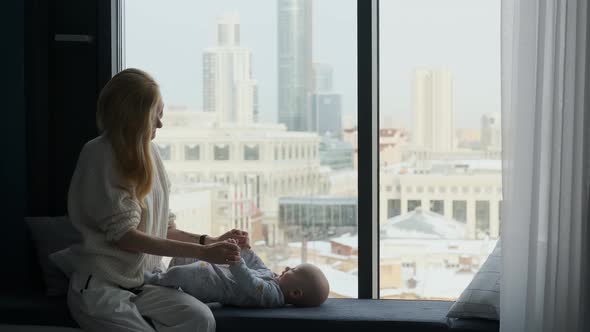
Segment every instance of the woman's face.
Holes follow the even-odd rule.
[[[163,111],[163,107],[164,107],[163,103],[160,103],[156,111],[156,118],[154,122],[155,124],[154,128],[152,130],[152,134],[151,139],[153,140],[156,136],[156,130],[162,128],[163,124],[162,125]]]

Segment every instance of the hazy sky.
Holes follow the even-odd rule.
[[[381,0],[380,5],[380,80],[381,113],[393,114],[394,122],[411,124],[413,90],[413,70],[418,67],[444,67],[450,69],[454,79],[454,104],[456,128],[479,128],[481,114],[500,110],[500,0]]]
[[[457,127],[479,127],[479,119],[482,113],[499,110],[500,101],[499,70],[500,55],[499,24],[500,0],[382,0],[380,6],[381,113],[392,115],[395,127],[411,125],[412,104],[413,68],[444,66],[452,71],[455,81],[455,106]],[[241,45],[253,51],[253,77],[258,81],[261,120],[275,122],[277,117],[277,0],[169,0],[125,0],[125,40],[126,66],[142,68],[153,74],[160,83],[165,101],[168,105],[186,105],[199,111],[202,107],[202,54],[204,49],[214,45],[216,18],[227,13],[239,13],[241,26]],[[356,0],[315,0],[313,11],[313,61],[331,64],[334,70],[334,92],[343,94],[344,114],[356,115],[357,100]]]

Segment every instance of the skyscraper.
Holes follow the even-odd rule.
[[[317,131],[319,135],[325,135],[329,133],[332,137],[342,138],[342,114],[341,95],[333,93],[320,93],[312,95],[312,113],[317,116],[318,126],[318,130]]]
[[[481,119],[481,145],[484,150],[495,149],[501,149],[502,142],[501,137],[502,137],[501,130],[501,112],[491,112],[483,115]]]
[[[317,93],[332,92],[333,69],[331,65],[324,63],[313,63],[313,77],[315,88],[315,92]]]
[[[330,134],[331,137],[342,138],[342,95],[332,92],[332,83],[333,69],[329,64],[323,63],[313,63],[313,78],[315,90],[311,97],[311,104],[312,116],[317,122],[317,133],[320,135]]]
[[[454,140],[453,82],[451,72],[445,69],[418,69],[415,71],[414,94],[414,129],[413,136],[414,144],[417,146],[433,152],[448,152],[453,151],[455,145]]]
[[[253,121],[257,112],[257,82],[252,79],[251,66],[252,55],[250,50],[240,46],[240,28],[239,17],[236,13],[220,17],[217,21],[216,46],[205,49],[203,56],[203,109],[207,112],[216,112],[218,122],[234,122],[247,123]]]
[[[278,0],[278,121],[286,125],[289,131],[316,131],[317,125],[317,120],[312,113],[310,98],[313,91],[312,46],[312,0]]]

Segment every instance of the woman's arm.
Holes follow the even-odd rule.
[[[227,242],[220,242],[204,245],[168,239],[163,239],[148,235],[143,232],[133,228],[128,231],[119,239],[113,242],[115,245],[124,250],[134,252],[140,252],[153,255],[175,257],[192,257],[207,261],[211,263],[224,264],[240,262],[239,248],[236,244]]]
[[[191,243],[198,243],[201,235],[180,230],[176,228],[176,223],[171,223],[173,224],[169,224],[167,232],[167,239]],[[205,245],[210,244],[218,242],[218,238],[207,235],[205,238]]]
[[[248,234],[247,232],[235,229],[233,229],[221,235],[222,236],[215,237],[208,235],[205,238],[205,244],[211,244],[224,241],[231,238],[235,240],[240,248],[247,244],[249,248]],[[176,228],[176,224],[173,222],[169,224],[167,232],[167,238],[171,240],[193,243],[199,243],[199,239],[201,235],[180,230]]]

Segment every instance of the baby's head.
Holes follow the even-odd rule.
[[[280,287],[285,297],[285,302],[299,306],[304,306],[309,307],[321,305],[326,299],[329,293],[329,283],[322,271],[317,267],[311,264],[304,263],[292,268],[287,267],[278,278]]]

